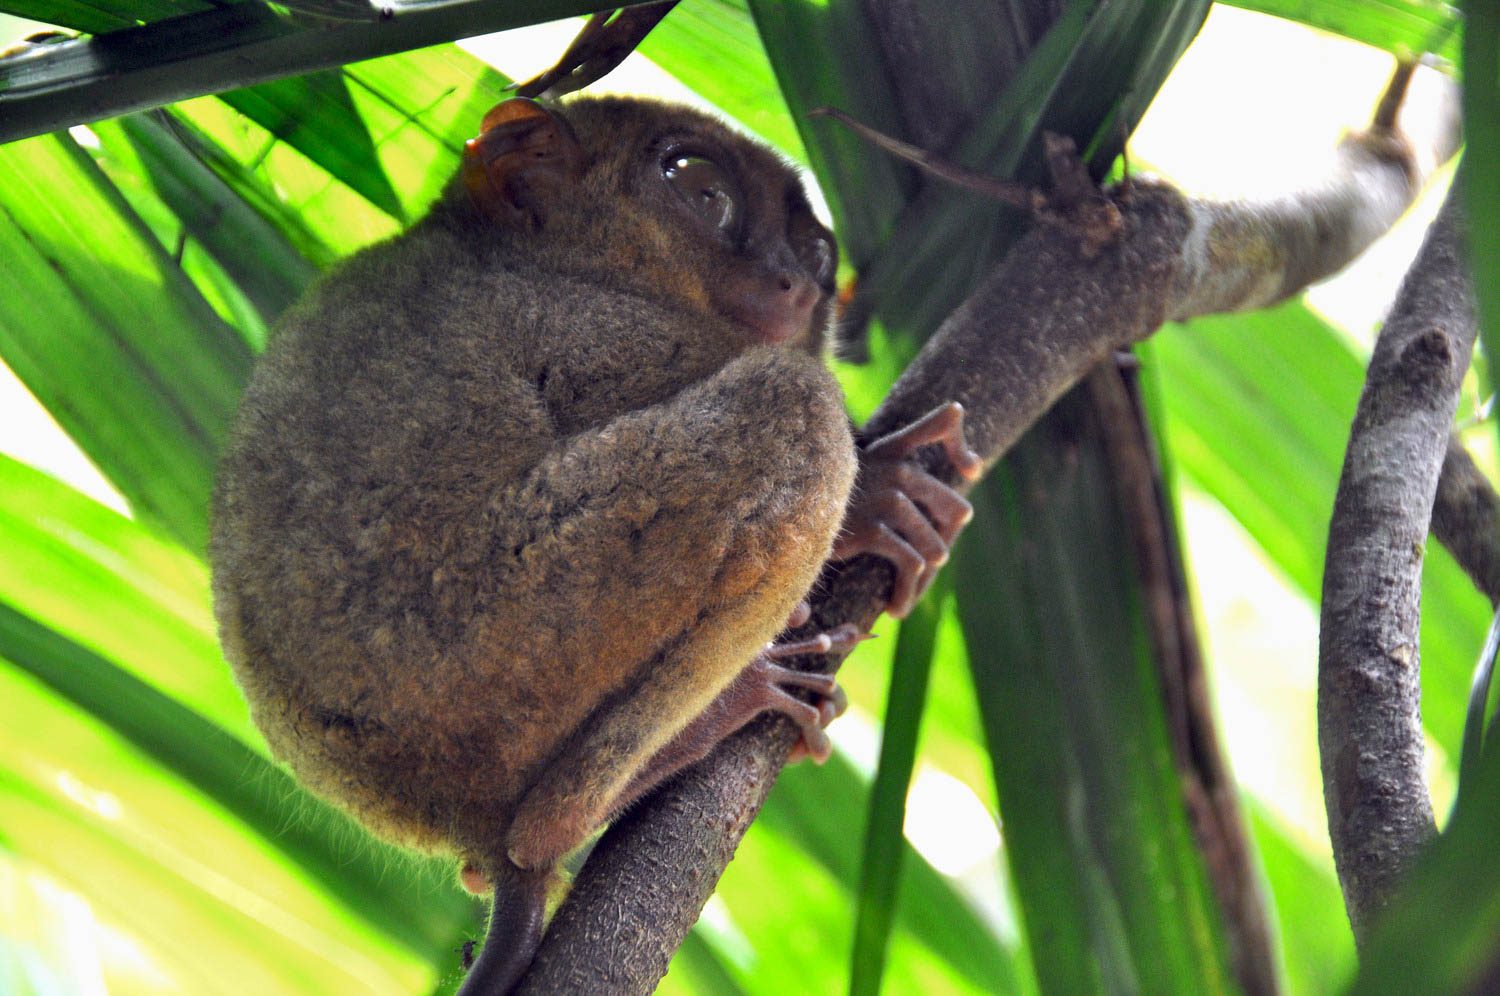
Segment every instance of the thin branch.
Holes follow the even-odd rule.
[[[1456,197],[1453,193],[1428,235],[1377,342],[1353,425],[1331,523],[1323,590],[1319,670],[1319,741],[1327,812],[1335,859],[1356,939],[1362,944],[1408,866],[1436,830],[1423,771],[1424,751],[1419,710],[1419,604],[1423,549],[1461,383],[1477,329],[1471,287],[1463,264]]]
[[[1500,498],[1456,437],[1450,437],[1443,463],[1432,517],[1431,530],[1493,605],[1500,605]]]
[[[1342,267],[1390,224],[1416,193],[1415,168],[1386,135],[1351,139],[1340,149],[1331,177],[1305,193],[1270,204],[1209,205],[1191,200],[1165,184],[1137,181],[1108,195],[1122,217],[1119,238],[1091,256],[1084,253],[1077,234],[1055,226],[1039,226],[1026,235],[972,296],[950,316],[899,380],[863,432],[871,438],[909,423],[938,404],[956,399],[966,405],[969,443],[992,465],[1057,398],[1115,350],[1149,337],[1166,319],[1269,304]],[[790,724],[769,716],[748,728],[611,828],[588,861],[548,932],[522,992],[649,993],[697,916],[797,736]],[[876,618],[893,578],[888,564],[871,556],[828,568],[814,598],[814,627],[827,628],[850,621],[867,628]],[[965,486],[935,453],[929,464],[954,485]]]

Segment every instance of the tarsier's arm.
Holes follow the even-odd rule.
[[[542,724],[558,721],[553,711],[588,710],[533,780],[502,840],[473,852],[463,875],[469,888],[496,890],[488,941],[463,990],[472,993],[504,992],[527,964],[539,936],[546,877],[555,861],[579,846],[611,813],[711,746],[714,714],[744,690],[753,702],[757,687],[745,681],[746,663],[783,626],[829,550],[856,467],[837,386],[819,363],[804,354],[766,349],[752,351],[666,403],[624,416],[562,444],[496,502],[497,521],[508,522],[510,506],[534,532],[517,546],[535,590],[513,593],[539,607],[542,617],[498,618],[499,638],[559,642],[554,652],[516,662],[537,669],[526,678]]]
[[[522,868],[546,865],[576,847],[604,820],[632,777],[669,738],[703,710],[782,626],[830,550],[854,471],[854,454],[836,384],[813,358],[784,350],[759,349],[747,353],[707,380],[684,390],[669,402],[629,414],[566,442],[496,501],[494,513],[526,569],[505,593],[508,605],[536,605],[534,620],[506,612],[498,638],[549,643],[546,653],[516,661],[522,681],[547,707],[563,695],[594,706],[549,761],[518,809],[503,851]]]
[[[843,523],[833,556],[871,552],[890,557],[898,568],[892,602],[903,616],[946,558],[949,545],[971,513],[967,501],[920,470],[907,455],[924,444],[941,444],[962,473],[973,473],[979,459],[963,445],[961,409],[949,405],[859,451],[866,490],[846,506],[854,452],[847,434],[838,431],[840,396],[822,367],[799,353],[767,350],[750,353],[668,403],[618,419],[548,455],[511,498],[524,510],[575,510],[545,524],[545,534],[522,551],[554,612],[604,614],[621,625],[605,628],[614,646],[592,646],[593,634],[577,634],[578,643],[557,648],[556,659],[633,662],[614,674],[594,665],[586,700],[605,702],[581,726],[523,802],[507,840],[507,853],[521,868],[548,864],[569,851],[619,806],[707,748],[776,691],[762,679],[768,658],[745,664],[782,626],[829,552],[830,527]],[[835,689],[826,679],[806,686],[832,701]],[[821,640],[850,643],[858,634],[840,631]],[[623,701],[612,698],[611,686],[631,689]],[[715,699],[743,671],[733,693]],[[817,642],[789,650],[818,652]]]

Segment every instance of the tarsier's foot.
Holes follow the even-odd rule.
[[[783,713],[797,723],[802,736],[789,755],[789,762],[811,757],[816,763],[822,764],[831,755],[831,745],[824,728],[847,709],[847,697],[832,675],[785,668],[775,661],[810,654],[846,653],[868,636],[851,624],[844,624],[830,631],[799,640],[771,644],[750,665],[736,682],[736,690],[743,683],[749,685],[745,692],[758,698],[757,711],[773,710]],[[809,703],[788,693],[787,688],[800,688],[813,692],[814,702]]]
[[[887,611],[898,618],[905,617],[947,560],[952,542],[972,516],[972,506],[954,489],[929,473],[910,456],[921,447],[932,443],[941,446],[956,472],[965,480],[976,480],[982,471],[982,459],[967,446],[963,431],[963,407],[954,401],[938,407],[907,427],[875,440],[862,449],[856,489],[832,555],[834,560],[845,560],[865,552],[886,558],[897,569]]]

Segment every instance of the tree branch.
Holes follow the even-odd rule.
[[[1450,437],[1439,480],[1436,499],[1432,514],[1431,531],[1449,551],[1479,589],[1496,605],[1500,605],[1500,498],[1456,437]]]
[[[1437,833],[1423,773],[1424,752],[1419,711],[1419,604],[1423,548],[1459,391],[1477,333],[1473,297],[1463,262],[1456,195],[1452,194],[1429,234],[1377,342],[1351,433],[1331,523],[1323,590],[1319,671],[1319,740],[1327,812],[1335,859],[1356,939],[1362,943],[1419,849]]]
[[[947,400],[965,404],[970,444],[992,465],[1063,393],[1115,350],[1148,337],[1167,319],[1270,304],[1341,268],[1393,222],[1417,191],[1416,169],[1403,144],[1379,127],[1343,143],[1329,177],[1311,189],[1271,203],[1209,204],[1192,200],[1163,183],[1136,181],[1108,193],[1122,220],[1118,237],[1095,253],[1084,253],[1088,234],[1053,224],[1036,226],[934,335],[863,430],[869,438],[894,430]],[[551,926],[521,991],[528,993],[584,992],[645,993],[652,989],[699,912],[796,739],[795,729],[778,717],[763,717],[612,827],[591,856]],[[825,629],[846,622],[870,626],[892,584],[891,569],[879,558],[862,557],[828,567],[815,592],[813,626]],[[963,485],[935,452],[929,466],[956,485]]]

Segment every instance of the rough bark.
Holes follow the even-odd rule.
[[[902,426],[940,403],[958,399],[967,407],[970,444],[991,464],[1064,392],[1115,350],[1148,337],[1166,319],[1267,305],[1342,267],[1399,214],[1418,188],[1411,161],[1381,132],[1346,141],[1329,176],[1311,190],[1274,204],[1206,204],[1190,200],[1162,183],[1134,182],[1109,194],[1121,217],[1120,235],[1097,252],[1085,253],[1090,235],[1055,223],[1034,228],[932,338],[864,429],[869,438]],[[751,726],[611,828],[584,868],[544,941],[522,992],[648,993],[699,912],[796,739],[790,724],[768,717]],[[891,585],[891,571],[884,561],[863,557],[830,567],[816,590],[812,625],[825,628],[846,622],[872,624]],[[930,455],[933,470],[960,484],[936,454]]]
[[[1362,943],[1408,866],[1436,831],[1423,770],[1424,750],[1419,710],[1419,629],[1420,579],[1424,546],[1461,382],[1472,350],[1476,329],[1472,292],[1464,266],[1457,204],[1452,193],[1402,287],[1377,342],[1352,429],[1331,523],[1323,590],[1319,666],[1319,738],[1326,807],[1335,860],[1356,939]]]

